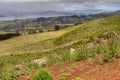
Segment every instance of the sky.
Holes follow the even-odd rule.
[[[44,12],[52,11],[61,12],[98,12],[111,11],[115,11],[120,9],[120,0],[0,0],[0,15],[4,14],[8,15],[12,15],[16,16],[24,14],[32,15],[33,14],[35,15],[40,14],[44,14]]]

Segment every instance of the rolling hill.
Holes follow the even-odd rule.
[[[6,52],[6,53],[10,52],[14,53],[15,52],[20,51],[28,53],[27,51],[31,52],[30,51],[30,48],[34,50],[34,52],[33,50],[34,54],[37,49],[39,53],[41,46],[40,48],[39,45],[40,47],[42,43],[43,43],[49,41],[54,42],[52,43],[56,45],[52,47],[56,47],[55,46],[60,44],[60,45],[71,42],[76,40],[89,39],[91,40],[92,39],[98,38],[100,36],[104,33],[108,31],[114,30],[115,31],[119,34],[119,20],[120,22],[119,17],[119,15],[116,16],[111,16],[109,19],[109,17],[104,19],[100,19],[84,23],[80,25],[73,26],[64,30],[61,30],[57,32],[49,32],[37,34],[23,36],[17,37],[19,38],[14,38],[9,40],[1,41],[0,44],[2,44],[2,48],[1,47],[0,53]],[[56,39],[52,40],[47,40],[50,39],[51,39],[54,38]],[[61,37],[56,38],[54,37],[56,37],[59,36]],[[44,42],[41,43],[41,41],[42,41]],[[3,50],[1,49],[3,48]],[[64,34],[65,33],[67,34]],[[65,35],[62,35],[63,34]],[[35,47],[32,47],[33,46]]]
[[[2,41],[0,41],[0,52],[2,56],[1,55],[0,62],[0,78],[5,79],[15,79],[17,75],[18,76],[23,75],[27,75],[37,71],[42,68],[41,67],[32,63],[33,61],[34,60],[46,57],[48,58],[48,62],[47,62],[46,66],[50,66],[53,65],[67,62],[75,60],[79,60],[78,61],[101,54],[103,55],[102,60],[102,62],[98,62],[103,64],[107,62],[111,61],[119,57],[120,57],[119,54],[120,47],[119,45],[120,43],[118,38],[114,38],[114,34],[117,34],[117,37],[120,33],[120,15],[114,15],[116,16],[112,16],[105,18],[103,18],[87,22],[74,26],[70,27],[66,29],[54,32],[48,32],[40,34],[36,34],[23,36]],[[22,65],[23,68],[17,71],[14,68],[15,65]],[[76,50],[74,55],[71,55],[70,53],[70,49],[73,48]],[[56,58],[52,56],[52,55],[56,54],[62,58],[60,59]],[[91,43],[94,43],[92,47],[88,48],[86,46]],[[103,39],[104,41],[104,39],[108,41],[106,42],[100,42],[98,41]],[[31,78],[31,76],[28,76],[28,78]],[[10,56],[9,54],[10,52]]]

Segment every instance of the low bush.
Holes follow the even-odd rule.
[[[33,77],[33,80],[53,80],[53,77],[51,73],[44,69],[42,70],[37,74]]]
[[[20,33],[8,33],[4,34],[0,34],[0,41],[3,40],[9,39],[15,37],[20,36]]]
[[[112,59],[116,58],[117,54],[117,53],[119,50],[120,49],[119,44],[119,40],[111,39],[110,40],[107,45],[108,46],[104,46],[102,50],[103,54],[103,61],[106,62],[112,61]]]

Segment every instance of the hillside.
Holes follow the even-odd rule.
[[[0,41],[0,44],[3,46],[0,46],[0,55],[2,55],[6,53],[9,54],[11,54],[18,53],[16,54],[21,53],[19,54],[24,53],[36,53],[41,51],[42,50],[52,48],[56,46],[53,42],[54,38],[58,37],[78,27],[76,26],[72,27],[70,27],[66,29],[58,31],[48,32],[40,33],[36,34],[26,35],[18,37],[12,38],[13,39],[9,39],[2,41]]]
[[[120,25],[119,23],[120,19],[119,21],[119,15],[115,16],[113,16],[109,18],[109,17],[104,19],[100,19],[93,21],[85,23],[81,25],[76,25],[76,27],[75,27],[73,26],[67,29],[56,32],[49,32],[37,34],[23,36],[16,38],[8,40],[2,41],[0,43],[1,44],[3,45],[0,51],[0,53],[7,52],[5,53],[11,52],[9,53],[20,52],[18,51],[26,53],[32,52],[35,53],[40,52],[40,51],[45,49],[49,49],[50,47],[44,47],[46,48],[42,47],[44,46],[40,47],[45,42],[45,43],[50,42],[51,47],[51,48],[56,46],[56,45],[68,43],[73,41],[78,40],[86,39],[91,40],[95,39],[99,37],[104,33],[111,30],[116,31],[119,35],[119,28],[118,26]],[[58,36],[62,35],[62,36],[57,38],[53,40],[50,40],[47,39],[51,39],[54,38]],[[65,33],[67,34],[63,35],[61,34]],[[32,49],[33,51],[29,50]],[[42,48],[44,49],[40,49],[40,48]],[[71,29],[75,29],[75,30],[74,30]],[[73,30],[72,31],[71,31],[69,30]],[[43,41],[42,43],[40,42]],[[74,28],[78,28],[76,29]],[[42,40],[41,38],[42,36]],[[44,40],[48,40],[46,41]],[[82,28],[79,28],[80,27]],[[28,51],[30,52],[27,52]]]
[[[8,52],[13,53],[20,54],[18,55],[12,55],[4,56],[0,58],[0,65],[1,63],[0,70],[0,77],[4,80],[4,78],[9,79],[13,79],[17,76],[23,75],[27,75],[37,71],[42,68],[41,67],[32,63],[33,61],[34,60],[46,57],[48,58],[48,61],[46,66],[50,66],[53,65],[67,62],[75,60],[83,60],[89,57],[93,57],[99,54],[103,54],[102,61],[98,62],[103,64],[107,62],[111,61],[120,56],[119,53],[120,48],[119,44],[120,44],[118,37],[118,36],[120,33],[120,15],[114,15],[116,16],[112,16],[105,18],[95,20],[81,24],[68,28],[64,30],[61,30],[57,32],[54,32],[30,35],[23,36],[16,38],[10,39],[3,41],[0,42],[1,45],[2,43],[2,47],[0,44],[0,52],[3,56],[3,54],[7,54]],[[14,70],[14,66],[16,65],[20,65],[21,64],[23,68],[17,71],[18,70]],[[74,47],[76,55],[71,55],[70,53],[70,49]],[[90,44],[88,43],[93,43],[97,44],[89,48],[86,48],[86,45]],[[99,39],[104,39],[108,41],[106,42],[99,42]],[[62,58],[57,58],[52,55],[56,54]],[[117,39],[116,37],[115,33],[116,35],[117,33]],[[41,52],[43,51],[41,50],[47,50],[45,51]],[[9,64],[9,69],[8,67]],[[11,74],[14,73],[16,74]],[[28,78],[30,77],[29,75]],[[98,44],[97,42],[98,40]]]
[[[88,40],[93,39],[100,37],[103,33],[104,33],[108,31],[113,31],[111,30],[118,32],[116,33],[120,34],[120,27],[119,29],[120,23],[119,25],[120,21],[120,16],[118,15],[114,16],[113,16],[102,19],[100,19],[93,21],[88,22],[81,25],[79,26],[83,26],[82,27],[75,30],[71,31],[60,37],[55,40],[56,44],[63,44],[67,42],[73,41],[77,39],[90,39]]]

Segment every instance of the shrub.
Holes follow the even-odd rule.
[[[94,48],[90,48],[90,49],[85,46],[84,44],[82,45],[81,45],[80,49],[76,55],[78,57],[75,59],[79,60],[82,60],[87,58],[90,57],[94,56],[98,54],[102,54],[103,55],[102,58],[103,62],[107,62],[112,61],[119,55],[120,46],[119,48],[120,43],[119,40],[111,38],[110,40],[109,38],[109,42],[108,40],[107,44],[102,43],[97,45],[96,44]]]
[[[42,70],[37,74],[33,77],[33,80],[53,80],[53,77],[51,73],[44,69]]]
[[[59,30],[60,28],[61,27],[56,25],[54,28],[55,31]]]
[[[103,55],[103,61],[106,62],[112,61],[115,57],[116,59],[117,52],[118,52],[120,48],[119,47],[119,40],[112,39],[111,38],[106,46],[104,45],[101,46],[101,51],[100,51]]]
[[[83,80],[81,78],[77,77],[76,80]]]
[[[7,33],[5,34],[0,34],[0,41],[8,39],[22,35],[19,33]]]
[[[11,80],[15,80],[17,76],[17,74],[15,70],[11,70],[10,73],[10,78]]]
[[[4,75],[0,73],[0,80],[6,80]]]
[[[66,73],[64,73],[61,78],[61,80],[65,80],[72,74]]]
[[[95,50],[94,48],[92,49],[87,48],[84,44],[83,44],[78,53],[77,54],[77,60],[83,60],[87,58],[87,57],[94,56]]]

